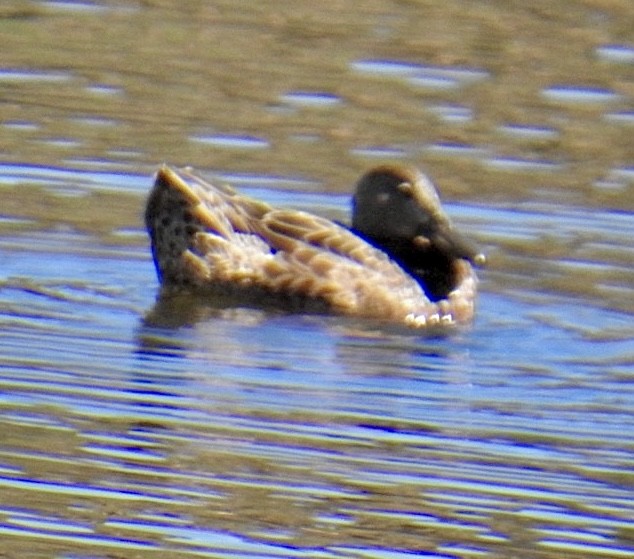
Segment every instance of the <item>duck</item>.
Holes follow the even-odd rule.
[[[146,205],[145,220],[162,297],[173,293],[194,292],[209,298],[230,297],[235,304],[355,316],[400,323],[415,328],[470,323],[474,318],[478,279],[474,269],[486,263],[484,254],[458,232],[443,209],[436,189],[428,177],[414,166],[387,164],[378,166],[365,173],[358,182],[352,200],[352,220],[349,226],[304,211],[275,207],[240,193],[228,185],[208,182],[188,168],[176,169],[164,164],[159,168]]]

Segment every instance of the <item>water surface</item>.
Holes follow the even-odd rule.
[[[271,2],[246,9],[231,2],[113,2],[10,2],[0,9],[0,442],[0,547],[5,556],[65,559],[121,557],[368,558],[592,557],[625,558],[634,555],[634,345],[633,154],[632,149],[634,14],[618,2],[535,2],[526,7],[484,4],[367,1],[319,4]],[[227,181],[274,204],[303,208],[345,221],[353,182],[366,168],[388,159],[421,165],[437,182],[455,224],[488,251],[490,266],[482,271],[477,318],[472,327],[433,336],[371,321],[215,306],[191,297],[157,303],[157,284],[142,220],[144,200],[158,164],[195,165],[208,177]]]

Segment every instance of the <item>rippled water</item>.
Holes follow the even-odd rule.
[[[231,2],[121,2],[11,2],[0,8],[0,433],[0,556],[66,559],[120,557],[321,557],[325,558],[630,557],[634,554],[634,296],[634,201],[632,12],[618,3],[533,2],[530,9],[485,5],[368,2],[297,6],[293,14],[277,1],[245,10]],[[267,201],[345,219],[352,180],[364,169],[387,158],[420,164],[438,181],[453,220],[489,252],[474,326],[448,335],[426,335],[370,321],[214,307],[192,297],[156,304],[156,278],[140,216],[158,163],[193,164]]]

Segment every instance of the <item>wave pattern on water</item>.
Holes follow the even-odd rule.
[[[562,2],[293,2],[241,3],[240,2],[6,1],[0,8],[2,31],[0,181],[0,556],[63,559],[190,557],[370,559],[515,557],[624,559],[634,556],[633,285],[632,44],[624,40],[632,14],[627,2],[583,1],[572,11]],[[473,327],[445,336],[428,336],[379,323],[224,307],[192,298],[155,301],[157,284],[142,220],[144,198],[158,164],[189,165],[271,203],[317,211],[344,222],[353,181],[376,160],[404,160],[426,168],[449,201],[446,207],[458,226],[487,250],[489,265],[481,274],[477,319]]]
[[[267,313],[250,309],[214,308],[194,299],[153,306],[155,285],[149,255],[133,244],[114,250],[75,233],[48,234],[45,242],[34,243],[36,233],[0,238],[0,253],[7,275],[0,286],[0,418],[3,440],[0,456],[0,535],[10,551],[28,541],[35,549],[98,553],[230,554],[237,557],[364,557],[379,554],[448,557],[509,556],[529,547],[545,557],[578,556],[625,557],[632,552],[632,445],[631,334],[628,316],[597,301],[584,305],[553,280],[536,290],[534,264],[549,268],[549,274],[595,274],[599,285],[619,271],[619,260],[629,249],[629,220],[618,214],[562,210],[536,205],[515,209],[448,206],[457,221],[481,232],[481,241],[499,247],[490,271],[485,271],[479,318],[474,328],[446,337],[422,337],[355,320]],[[552,253],[541,263],[531,262],[544,234],[566,244],[576,239],[584,231],[577,255],[560,262]],[[320,197],[294,194],[290,205],[319,205]],[[341,209],[342,199],[331,198],[332,209]]]

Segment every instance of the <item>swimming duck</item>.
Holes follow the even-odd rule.
[[[436,190],[427,177],[413,167],[386,165],[371,170],[359,180],[353,200],[353,214],[351,228],[303,211],[274,208],[265,203],[240,194],[228,186],[207,183],[187,169],[176,171],[164,165],[159,170],[147,203],[145,217],[157,273],[164,293],[190,290],[215,296],[232,295],[240,303],[337,313],[383,319],[419,328],[437,324],[467,323],[473,318],[477,281],[473,266],[484,264],[485,257],[458,234],[442,208]]]

